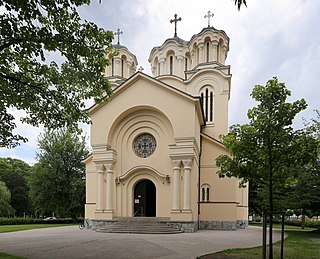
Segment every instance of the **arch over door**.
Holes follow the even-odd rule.
[[[134,190],[134,215],[132,216],[139,217],[156,217],[156,187],[152,181],[147,179],[145,179],[140,181],[135,185]]]

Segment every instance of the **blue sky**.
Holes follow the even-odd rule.
[[[121,39],[121,44],[126,46],[137,57],[139,65],[143,67],[145,73],[151,74],[148,58],[152,47],[160,45],[174,34],[174,26],[169,22],[176,12],[183,19],[178,24],[178,36],[185,40],[190,40],[192,36],[207,26],[207,20],[204,16],[210,9],[214,14],[210,24],[216,28],[226,32],[230,39],[230,48],[226,62],[227,65],[231,65],[232,78],[231,83],[231,97],[229,103],[229,125],[238,123],[242,124],[247,122],[246,114],[248,109],[255,105],[250,96],[253,86],[257,84],[263,85],[274,76],[278,77],[279,81],[286,83],[287,88],[293,91],[289,101],[293,101],[303,98],[308,102],[308,108],[299,115],[295,121],[295,128],[302,127],[302,117],[309,119],[315,116],[314,109],[320,109],[319,95],[320,53],[320,0],[275,0],[263,1],[247,0],[248,8],[243,7],[239,13],[232,0],[205,0],[194,2],[179,0],[154,0],[150,1],[140,0],[124,0],[120,1],[110,0],[102,0],[100,5],[98,0],[92,0],[92,5],[81,7],[79,11],[83,18],[94,22],[105,29],[115,31],[119,27],[123,32]],[[0,157],[14,157],[25,161],[30,164],[34,164],[37,147],[37,138],[43,129],[21,124],[17,119],[18,127],[16,131],[28,137],[30,141],[14,149],[0,149]],[[15,111],[18,120],[21,115],[22,111]],[[88,132],[88,127],[84,126],[85,131]]]

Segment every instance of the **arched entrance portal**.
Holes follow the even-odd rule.
[[[147,179],[143,180],[142,180],[137,183],[134,189],[134,216],[137,217],[155,217],[156,215],[156,188],[153,182]]]

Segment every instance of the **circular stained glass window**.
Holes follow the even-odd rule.
[[[134,151],[137,156],[142,158],[146,158],[153,154],[156,148],[156,140],[153,135],[152,135],[148,133],[143,133],[136,137],[134,141],[133,142],[133,147]]]

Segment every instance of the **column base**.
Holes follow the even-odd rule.
[[[172,209],[170,215],[170,220],[173,221],[192,221],[193,219],[193,215],[191,210],[181,210],[183,209],[176,210]]]
[[[114,215],[114,211],[112,210],[96,210],[95,213],[95,219],[102,219],[109,220],[113,219]]]

